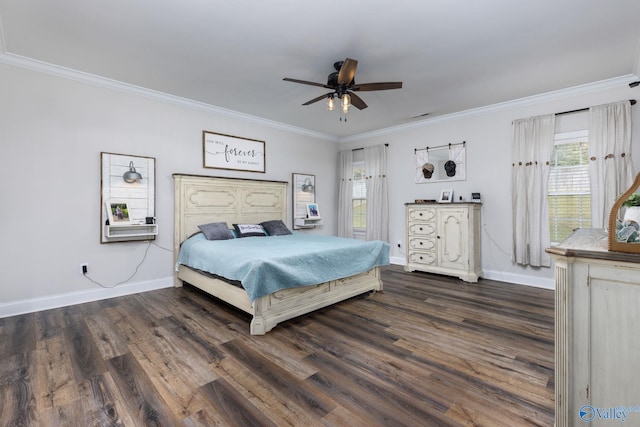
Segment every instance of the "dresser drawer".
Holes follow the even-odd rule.
[[[435,250],[436,246],[436,242],[435,238],[431,238],[415,237],[411,236],[408,241],[408,245],[409,249],[413,249],[429,251],[430,250]]]
[[[409,221],[435,221],[436,212],[435,208],[417,207],[409,207],[408,210],[408,217]]]
[[[433,222],[430,223],[409,223],[408,227],[408,231],[411,236],[421,237],[424,236],[436,236],[436,224]]]
[[[417,252],[419,251],[414,252],[410,252],[408,257],[409,263],[414,264],[419,264],[427,266],[436,265],[436,256],[435,252]]]

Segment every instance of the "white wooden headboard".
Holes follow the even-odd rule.
[[[181,243],[192,234],[199,231],[198,225],[213,222],[220,222],[225,221],[231,229],[233,223],[258,223],[270,220],[279,219],[286,223],[286,200],[288,181],[271,181],[215,177],[180,174],[173,174],[175,187],[174,196],[174,248],[176,257]]]

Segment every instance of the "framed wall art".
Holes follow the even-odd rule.
[[[258,140],[206,131],[203,131],[203,168],[209,168],[266,173],[265,162],[265,141]]]
[[[101,152],[100,209],[100,243],[107,243],[155,239],[157,232],[155,205],[156,198],[155,177],[156,159],[151,157]],[[152,226],[142,227],[148,221],[152,222]],[[119,236],[114,236],[117,230]]]
[[[292,173],[292,187],[293,207],[292,211],[293,217],[293,223],[294,229],[302,228],[296,223],[300,223],[297,220],[308,218],[307,204],[312,204],[316,202],[316,179],[315,175],[298,173]]]
[[[462,143],[458,143],[418,149],[414,149],[415,157],[415,183],[423,183],[466,180],[466,143],[464,140]]]

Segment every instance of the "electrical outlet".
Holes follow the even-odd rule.
[[[88,265],[87,263],[83,263],[82,265],[81,263],[81,271],[83,275],[87,274],[88,272]]]

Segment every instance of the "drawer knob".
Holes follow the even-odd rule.
[[[437,239],[440,239],[440,236],[437,236]]]
[[[424,257],[420,256],[419,259],[422,260],[423,258]]]
[[[423,245],[423,242],[419,242],[419,245]]]
[[[422,231],[423,229],[424,228],[420,227],[419,230]]]
[[[422,216],[424,214],[420,213],[419,212],[419,216]]]

